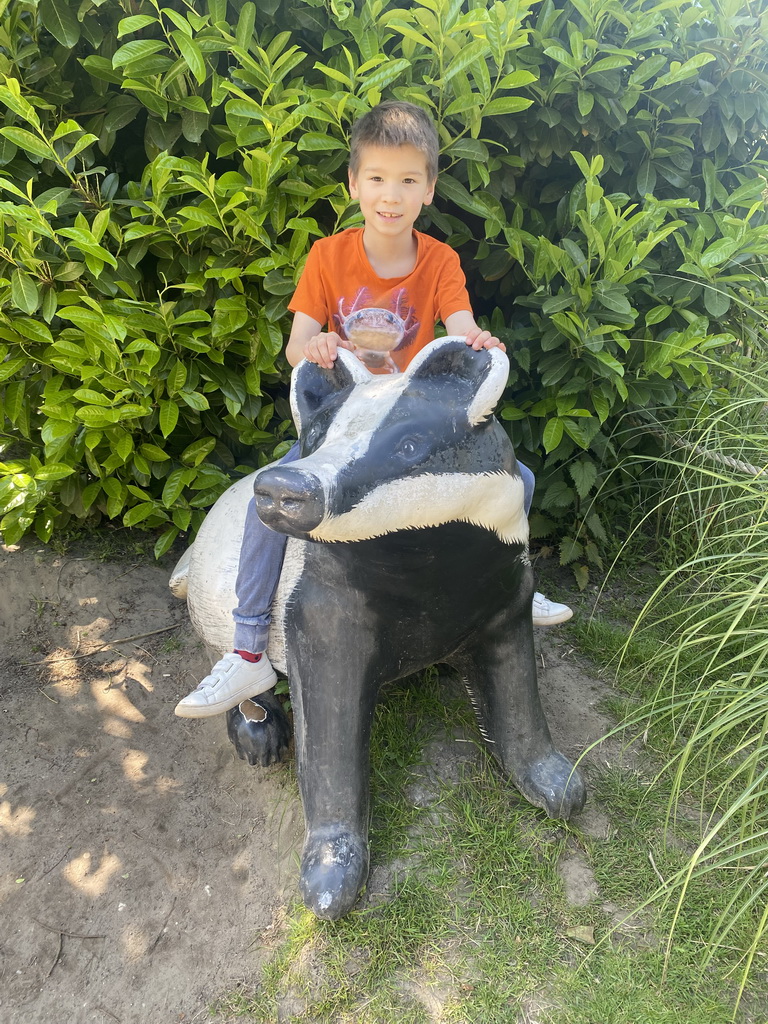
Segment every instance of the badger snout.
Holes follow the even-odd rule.
[[[325,499],[321,482],[313,473],[286,467],[277,467],[263,471],[257,476],[254,486],[254,495],[258,514],[263,523],[276,531],[296,536],[302,536],[317,527],[322,520],[325,512]]]

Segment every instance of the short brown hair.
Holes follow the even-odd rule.
[[[362,147],[369,145],[392,147],[410,145],[419,150],[426,158],[428,181],[436,180],[438,169],[439,142],[436,128],[429,114],[422,108],[412,103],[402,101],[386,101],[377,105],[355,122],[351,134],[349,167],[353,175],[358,173]]]

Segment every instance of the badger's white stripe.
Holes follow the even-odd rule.
[[[295,538],[288,538],[279,584],[272,607],[272,620],[268,648],[268,655],[274,667],[282,673],[287,673],[285,622],[288,607],[294,596],[294,592],[303,573],[307,545],[309,542]]]
[[[301,460],[301,470],[313,473],[320,481],[326,494],[330,493],[341,468],[353,461],[364,457],[370,446],[379,426],[400,397],[408,382],[405,375],[375,377],[365,370],[369,380],[361,387],[355,388],[338,411],[321,445],[317,451]]]
[[[384,420],[402,394],[408,382],[406,375],[397,375],[377,378],[372,377],[371,383],[355,389],[338,411],[327,432],[323,447],[333,445],[342,441],[347,443],[352,439],[356,440],[353,450],[354,457],[361,457],[367,452],[375,430]]]
[[[333,541],[355,541],[369,539],[402,530],[437,526],[454,521],[468,522],[495,532],[504,543],[528,544],[528,522],[523,510],[523,483],[520,477],[498,472],[472,474],[468,473],[424,474],[387,482],[376,487],[351,510],[340,515],[326,517],[310,535],[314,540]]]

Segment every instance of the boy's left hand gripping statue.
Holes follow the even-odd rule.
[[[586,793],[580,774],[553,745],[539,699],[531,620],[533,586],[522,486],[511,442],[492,414],[508,379],[508,359],[499,349],[472,351],[463,339],[447,338],[428,345],[400,375],[374,376],[350,353],[342,350],[331,371],[303,361],[294,372],[291,396],[303,457],[289,465],[268,467],[232,486],[208,514],[187,562],[175,575],[175,592],[186,591],[193,625],[217,655],[232,648],[234,588],[245,509],[253,489],[262,521],[290,537],[275,606],[269,657],[289,677],[295,724],[297,769],[307,825],[299,885],[306,905],[320,918],[337,919],[352,909],[368,873],[369,751],[371,723],[380,685],[437,663],[452,665],[464,676],[483,734],[504,771],[526,799],[552,817],[566,819],[583,807]],[[266,708],[264,762],[277,758],[285,747],[284,717],[273,695],[263,695],[252,702]],[[235,743],[241,706],[228,713],[230,733]]]

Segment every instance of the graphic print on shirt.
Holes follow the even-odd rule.
[[[333,316],[335,326],[339,334],[354,344],[357,356],[374,372],[400,372],[389,354],[393,351],[400,351],[412,344],[418,334],[420,323],[415,314],[415,308],[408,304],[406,289],[402,287],[392,295],[388,308],[371,304],[376,301],[368,288],[361,287],[350,304],[343,296],[338,302],[338,311]]]

